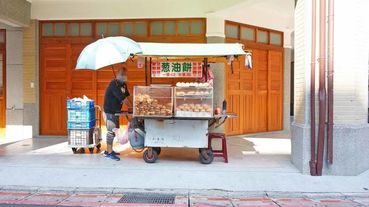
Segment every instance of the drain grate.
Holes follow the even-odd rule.
[[[120,203],[137,203],[156,204],[174,204],[175,199],[176,195],[175,194],[171,194],[151,193],[124,193],[124,196],[117,202]]]

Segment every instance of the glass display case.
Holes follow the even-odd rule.
[[[213,117],[213,87],[175,87],[175,105],[174,109],[176,117]]]
[[[169,86],[157,85],[152,85],[150,86],[135,86],[134,88],[133,111],[133,115],[137,117],[173,117],[173,88]]]

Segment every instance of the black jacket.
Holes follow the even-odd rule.
[[[104,98],[104,112],[106,113],[113,114],[121,112],[121,110],[124,99],[130,95],[128,91],[128,89],[126,83],[120,84],[117,80],[113,79],[110,83],[106,90]]]

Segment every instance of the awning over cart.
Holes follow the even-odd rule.
[[[214,57],[236,55],[244,55],[246,54],[242,48],[242,44],[234,43],[214,43],[204,44],[198,43],[200,44],[194,43],[139,43],[142,50],[142,54],[136,54],[139,56],[153,56],[170,57],[168,56],[177,57],[181,57],[188,56],[193,57],[197,56],[206,57]]]

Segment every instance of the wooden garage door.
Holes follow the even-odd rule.
[[[245,67],[245,58],[238,58],[233,65],[233,71],[229,64],[225,72],[226,82],[225,92],[231,111],[238,113],[240,118],[228,121],[226,128],[226,132],[231,135],[260,132],[283,130],[283,36],[282,32],[245,24],[235,22],[225,21],[225,27],[226,41],[231,43],[236,42],[244,44],[246,50],[251,54],[253,67],[252,69]]]
[[[41,21],[40,26],[40,100],[41,105],[40,110],[41,117],[40,124],[40,134],[45,135],[64,135],[67,133],[66,124],[67,119],[66,106],[66,101],[68,97],[79,97],[86,95],[90,98],[94,99],[97,105],[103,106],[104,94],[107,86],[113,77],[112,68],[105,68],[97,71],[85,70],[75,70],[76,61],[80,53],[86,45],[100,38],[102,33],[105,36],[113,36],[122,35],[127,36],[137,41],[158,42],[205,42],[205,19],[201,18],[184,19],[136,20],[119,20],[75,21]],[[128,87],[132,94],[134,85],[145,85],[145,69],[141,68],[137,68],[137,59],[127,61],[126,65],[128,69]],[[152,83],[162,83],[164,82],[175,83],[180,79],[152,79]],[[125,118],[121,118],[121,123],[125,123]]]
[[[233,71],[230,65],[228,65],[225,72],[226,80],[226,87],[225,92],[228,103],[229,111],[235,112],[239,115],[239,119],[233,119],[228,121],[226,127],[227,134],[232,135],[280,130],[283,128],[282,89],[283,76],[282,58],[283,54],[279,51],[271,51],[259,49],[252,49],[253,68],[249,69],[244,66],[244,58],[241,58],[233,63]]]

